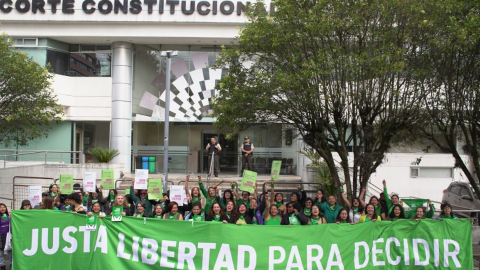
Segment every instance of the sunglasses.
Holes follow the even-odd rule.
[[[146,195],[148,193],[144,192],[141,192],[140,195]]]

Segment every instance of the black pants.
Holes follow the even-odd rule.
[[[246,157],[245,154],[242,154],[242,173],[245,168],[246,168],[245,166],[247,163],[247,170],[253,171],[253,166],[252,162],[253,158],[253,154],[249,153]]]

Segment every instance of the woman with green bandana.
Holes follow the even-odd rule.
[[[382,216],[382,208],[380,203],[378,197],[374,196],[371,196],[368,204],[372,204],[373,205],[377,216]],[[366,188],[364,187],[363,186],[362,191],[359,197],[361,205],[365,210],[367,205],[364,200],[364,197],[366,192]]]
[[[287,209],[285,205],[283,203],[283,195],[284,194],[280,193],[275,194],[274,189],[274,181],[272,177],[271,182],[269,185],[271,189],[271,194],[270,198],[273,199],[274,199],[274,204],[277,205],[278,210],[278,214],[279,216],[283,216],[286,212],[287,214]],[[265,188],[268,188],[268,184],[265,184]]]
[[[193,202],[192,210],[185,218],[186,221],[191,221],[193,220],[194,222],[199,221],[204,221],[205,219],[205,215],[202,211],[201,208],[201,204],[198,202],[194,203]]]
[[[242,191],[242,195],[240,197],[236,190],[237,188],[237,183],[233,182],[232,181],[232,185],[231,185],[233,193],[236,199],[236,204],[239,205],[243,203],[244,204],[249,208],[249,207],[251,196],[250,192],[244,191]],[[255,195],[256,197],[256,193],[255,191]],[[256,190],[256,187],[255,188]]]
[[[349,209],[350,209],[348,213],[350,221],[354,224],[358,223],[360,218],[363,213],[364,209],[361,205],[360,200],[361,199],[357,198],[352,199],[352,202],[348,201],[348,200],[345,194],[341,188],[341,192],[343,200]]]
[[[311,216],[311,212],[313,204],[313,200],[310,198],[306,198],[305,202],[304,203],[303,212],[306,216],[310,218]]]
[[[201,178],[200,174],[198,177],[199,181],[199,187],[202,193],[206,198],[205,207],[205,212],[208,213],[210,209],[211,206],[216,202],[218,202],[219,203],[221,198],[218,195],[218,190],[216,186],[215,187],[211,187],[208,189],[208,193],[207,190],[205,188],[201,179]]]
[[[405,215],[403,207],[400,205],[394,205],[392,210],[389,216],[388,220],[392,221],[396,221],[400,219],[405,219]]]
[[[226,209],[226,205],[230,202],[235,202],[234,199],[234,195],[232,191],[233,190],[228,189],[223,192],[223,197],[220,201],[221,206],[224,210]]]
[[[178,206],[177,202],[170,202],[167,207],[167,213],[164,214],[163,219],[176,220],[183,220],[183,216],[182,214],[178,212]]]
[[[122,207],[122,213],[121,211],[122,216],[132,216],[133,214],[132,212],[131,214],[130,208],[126,199],[124,195],[117,195],[115,198],[114,202],[112,203],[108,213],[111,214],[113,210],[113,207]]]
[[[163,208],[161,204],[157,204],[154,209],[153,216],[154,218],[159,219],[163,219]]]
[[[48,195],[52,197],[56,197],[59,189],[58,190],[58,186],[54,183],[50,184],[49,188]]]
[[[366,208],[365,209],[365,214],[360,217],[359,223],[370,222],[370,221],[374,222],[377,221],[381,221],[381,216],[377,215],[375,208],[376,207],[372,204],[367,204]]]
[[[101,202],[100,203],[102,207],[102,212],[104,209],[103,205],[105,204],[106,200],[103,199],[102,190],[102,186],[99,187],[101,188],[96,188],[96,192],[94,192],[88,193],[90,192],[85,192],[84,201],[86,198],[87,202],[87,211],[91,211],[92,205],[97,202]]]
[[[331,195],[328,198],[328,202],[322,203],[317,202],[316,204],[323,213],[327,223],[333,223],[339,212],[343,207],[337,204],[335,196]]]
[[[205,221],[218,222],[226,223],[230,223],[227,217],[223,211],[219,203],[217,202],[216,202],[212,204],[208,213],[209,214],[205,216]]]
[[[454,215],[451,205],[447,203],[446,202],[443,206],[443,208],[440,215],[435,219],[438,220],[442,221],[446,219],[458,219],[458,217]]]
[[[300,204],[297,202],[289,202],[287,205],[287,209],[288,213],[283,216],[281,225],[308,225],[309,220],[301,210],[302,210]]]
[[[132,179],[132,183],[130,187],[130,196],[134,204],[134,205],[138,205],[138,201],[139,203],[140,201],[145,203],[145,212],[149,213],[151,216],[152,212],[152,205],[150,201],[148,199],[148,191],[146,190],[138,190],[139,197],[138,195],[138,198],[135,194],[134,187],[135,179]],[[135,213],[137,209],[138,208],[135,208]]]
[[[116,189],[110,189],[109,192],[109,194],[107,198],[106,199],[106,203],[107,201],[108,205],[110,205],[115,201],[115,197],[119,194],[118,193]]]
[[[245,203],[242,203],[238,205],[237,210],[238,216],[236,222],[235,220],[235,224],[240,225],[253,224],[252,219],[251,211],[248,211],[248,209]]]
[[[233,223],[233,221],[232,220],[237,218],[236,211],[236,206],[234,201],[230,201],[226,204],[224,212],[227,217],[229,223]]]
[[[278,215],[279,211],[278,206],[275,204],[271,204],[268,211],[265,212],[264,225],[281,225],[282,221],[282,216]]]
[[[311,215],[310,220],[308,225],[314,225],[325,224],[327,223],[325,219],[321,213],[319,207],[316,205],[315,205],[311,207]]]
[[[355,223],[352,223],[348,213],[346,209],[341,209],[338,214],[336,220],[335,218],[335,223],[338,224],[349,224],[353,225]]]
[[[303,188],[300,184],[296,184],[296,186],[298,190],[298,192],[292,192],[291,197],[291,202],[299,202],[301,206],[303,206],[306,199],[307,198],[305,190]]]
[[[200,190],[198,187],[193,187],[190,193],[189,188],[189,184],[190,174],[186,175],[185,190],[188,200],[189,200],[189,204],[200,203],[200,204],[203,210],[205,206],[205,200],[201,197]],[[200,182],[201,180],[201,176],[198,176],[199,180]]]
[[[139,201],[136,205],[136,207],[137,213],[133,214],[134,217],[141,218],[150,218],[153,216],[146,211],[146,206],[145,202],[141,201]]]
[[[387,188],[386,184],[386,180],[383,180],[382,182],[384,190],[385,201],[386,201],[388,211],[387,213],[383,213],[383,216],[381,216],[385,219],[386,216],[390,216],[390,215],[392,212],[395,205],[403,204],[399,198],[400,197],[396,194],[393,194],[393,195],[389,197]]]
[[[101,212],[101,204],[98,202],[96,202],[92,204],[92,208],[91,212],[88,213],[88,216],[94,216],[92,215],[99,217],[97,218],[102,218],[106,216],[104,212]]]

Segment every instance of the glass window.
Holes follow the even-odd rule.
[[[455,194],[458,195],[462,194],[461,193],[461,186],[456,185],[452,186],[452,187],[450,191]]]

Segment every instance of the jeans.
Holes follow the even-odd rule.
[[[252,158],[253,154],[248,154],[246,157],[244,153],[242,153],[242,174],[245,167],[248,170],[252,171],[253,166],[252,161],[253,163]],[[246,166],[247,164],[247,168]]]
[[[0,249],[1,247],[0,254],[0,266],[5,266],[4,254],[4,250],[6,238],[6,235],[2,234],[0,236]]]

